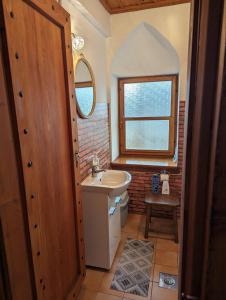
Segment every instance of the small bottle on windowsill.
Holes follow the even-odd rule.
[[[165,172],[160,175],[160,179],[162,182],[162,194],[168,195],[170,194],[169,181],[169,173],[168,175],[166,171],[163,171]]]

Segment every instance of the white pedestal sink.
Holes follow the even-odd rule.
[[[99,192],[108,194],[110,196],[118,196],[122,194],[128,187],[129,184],[131,180],[131,176],[128,172],[124,171],[112,170],[107,170],[104,172],[98,173],[97,172],[96,177],[92,177],[91,173],[82,183],[82,190],[85,191]]]
[[[86,260],[86,265],[109,269],[110,269],[119,243],[121,237],[121,233],[119,196],[127,189],[131,180],[131,175],[125,171],[108,170],[97,174],[97,178],[90,175],[82,182],[81,186],[82,190],[83,208],[84,231]]]

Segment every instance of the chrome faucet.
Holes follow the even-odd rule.
[[[104,169],[99,169],[99,166],[92,166],[92,177],[96,177],[98,173],[103,172],[107,171]]]

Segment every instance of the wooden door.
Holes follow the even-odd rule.
[[[209,300],[226,299],[226,291],[224,281],[226,274],[226,259],[224,254],[226,249],[226,238],[225,171],[226,152],[225,141],[226,126],[225,101],[225,95],[223,89],[223,75],[225,55],[226,25],[226,0],[198,0],[193,2],[193,34],[191,48],[190,91],[189,98],[187,102],[187,136],[184,181],[184,204],[183,211],[184,215],[182,264],[181,269],[181,293],[179,299]]]
[[[12,125],[13,117],[11,113],[9,90],[10,79],[6,71],[7,60],[4,60],[3,49],[3,37],[0,32],[0,299],[22,299],[33,300],[32,284],[33,274],[30,253],[29,241],[26,237],[27,229],[26,217],[24,210],[25,199],[22,186],[20,184],[20,178],[21,174],[18,167],[15,133]]]
[[[10,69],[12,79],[13,95],[12,104],[15,111],[17,132],[19,141],[17,151],[20,155],[22,167],[25,194],[35,280],[38,299],[76,299],[83,276],[85,277],[83,236],[82,232],[81,203],[79,196],[80,184],[79,180],[78,163],[75,158],[78,151],[78,145],[76,121],[76,107],[74,97],[74,88],[70,25],[70,17],[57,2],[49,0],[44,1],[32,0],[28,1],[18,0],[2,0],[5,29],[9,55]]]

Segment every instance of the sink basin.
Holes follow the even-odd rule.
[[[118,196],[122,194],[128,187],[128,186],[131,181],[131,176],[128,172],[124,171],[114,170],[107,170],[104,172],[98,173],[96,177],[92,177],[91,173],[81,184],[82,190],[85,191],[95,192],[102,193],[106,193],[110,195],[108,196]]]

